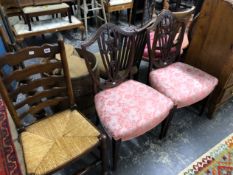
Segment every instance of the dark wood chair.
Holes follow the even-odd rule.
[[[50,174],[67,166],[73,162],[78,160],[92,152],[99,149],[101,159],[99,159],[87,167],[80,166],[81,174],[87,171],[92,167],[99,164],[102,158],[102,165],[103,175],[107,170],[106,147],[106,137],[81,114],[76,109],[68,67],[63,41],[59,41],[58,45],[50,45],[46,44],[40,47],[28,47],[21,50],[16,53],[9,53],[0,59],[0,69],[5,65],[15,66],[25,61],[33,63],[24,68],[15,70],[10,74],[6,76],[2,74],[0,78],[0,93],[15,123],[20,136],[20,143],[22,144],[27,173],[30,174]],[[14,81],[20,81],[25,79],[30,80],[20,84],[16,89],[10,90],[9,85]],[[63,73],[54,75],[51,73],[57,69],[61,69]],[[54,59],[56,54],[60,54],[61,60]],[[48,59],[45,65],[39,58]],[[41,115],[41,111],[45,111],[44,116]]]
[[[185,21],[178,21],[171,12],[167,10],[163,10],[157,19],[156,23],[152,27],[148,28],[147,35],[147,44],[149,52],[149,73],[148,77],[150,85],[157,90],[171,99],[172,99],[177,108],[186,107],[203,100],[210,95],[215,88],[218,82],[216,78],[206,73],[201,70],[186,64],[179,61],[180,57],[181,47],[184,35],[185,29]],[[154,36],[152,44],[151,42],[151,32]],[[201,115],[204,110],[205,105],[204,104],[200,113]]]
[[[162,137],[166,131],[167,125],[171,117],[170,112],[173,108],[173,104],[171,100],[157,91],[144,84],[133,80],[129,80],[132,76],[132,70],[135,54],[135,40],[136,32],[127,32],[112,24],[105,24],[99,28],[96,34],[89,40],[82,44],[82,49],[77,49],[81,57],[85,58],[88,69],[93,79],[95,92],[95,107],[101,122],[109,136],[112,138],[113,171],[116,169],[120,146],[121,142],[133,139],[149,131],[158,125],[163,122],[163,125],[160,136]],[[90,64],[91,60],[96,59],[93,53],[87,51],[87,47],[97,41],[101,50],[101,57],[107,73],[106,79],[100,79],[100,77],[92,71]]]
[[[135,56],[133,62],[132,75],[136,76],[135,77],[135,79],[137,79],[139,71],[139,69],[143,54],[147,39],[147,28],[154,23],[156,19],[155,18],[153,19],[142,27],[136,28],[138,27],[133,26],[127,27],[122,27],[121,29],[128,32],[130,31],[135,33]],[[98,67],[100,74],[101,78],[107,79],[105,78],[107,77],[105,67],[101,57],[101,54],[97,53],[95,55],[98,63]],[[101,48],[99,45],[99,50],[100,52]]]

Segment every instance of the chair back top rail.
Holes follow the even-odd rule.
[[[23,49],[15,53],[9,53],[4,56],[0,59],[0,70],[4,65],[15,66],[24,63],[28,62],[24,68],[20,67],[12,71],[12,73],[5,75],[1,73],[0,82],[0,92],[4,101],[6,104],[12,116],[17,128],[21,131],[25,126],[24,121],[26,117],[33,116],[37,120],[48,115],[43,116],[39,115],[44,112],[44,109],[62,104],[66,104],[66,107],[70,108],[74,106],[74,97],[66,57],[64,44],[61,40],[55,45],[46,44],[40,47],[39,46],[29,47]],[[15,89],[9,88],[10,83],[17,81],[18,85]],[[61,54],[61,60],[56,60],[56,54]],[[56,74],[53,72],[60,72]],[[43,61],[39,60],[42,59]]]
[[[104,86],[101,86],[101,88],[106,88],[113,87],[117,85],[128,78],[132,75],[130,75],[135,55],[135,40],[136,32],[123,30],[119,27],[113,24],[109,23],[103,25],[99,28],[94,36],[85,42],[81,46],[83,50],[85,50],[94,43],[97,42],[101,57],[107,75],[107,79],[104,82]],[[92,54],[78,50],[83,56],[87,60],[91,58],[86,58],[89,56],[93,58]],[[99,78],[94,75],[96,80],[94,82]],[[100,84],[95,84],[100,87]]]
[[[174,62],[179,60],[181,47],[183,40],[186,26],[184,21],[178,21],[172,13],[168,10],[163,10],[159,15],[157,18],[156,22],[152,26],[148,28],[147,33],[147,44],[149,53],[150,63],[149,69],[151,70],[154,68],[159,68],[164,67]],[[153,40],[151,40],[151,37],[153,37]],[[153,41],[153,43],[150,42]]]

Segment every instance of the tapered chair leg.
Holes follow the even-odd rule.
[[[108,12],[108,21],[110,24],[111,20],[111,12]]]
[[[107,146],[107,139],[106,135],[102,135],[101,138],[101,149],[102,165],[102,174],[105,175],[108,173],[108,161]]]
[[[173,108],[170,112],[170,113],[166,119],[162,122],[162,126],[160,134],[159,139],[163,139],[166,135],[172,119],[174,115],[174,112],[176,108]]]
[[[130,11],[129,18],[128,22],[129,20],[129,25],[133,24],[132,23],[132,13],[133,9],[131,7]]]
[[[201,105],[201,108],[199,112],[199,116],[202,116],[204,112],[207,105],[208,100],[208,96],[206,99],[204,99]]]
[[[101,0],[101,3],[103,16],[105,23],[109,22],[107,20],[105,8],[103,1],[104,0]]]
[[[83,1],[84,11],[83,9],[84,16],[85,30],[86,38],[88,35],[88,27],[87,20],[88,8],[86,2],[86,0]]]
[[[120,148],[121,144],[121,140],[119,140],[117,141],[112,138],[112,169],[114,172],[117,168],[117,164],[119,156]]]

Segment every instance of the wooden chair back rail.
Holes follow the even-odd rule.
[[[35,65],[29,66],[26,68],[22,70],[17,70],[12,73],[8,76],[2,79],[5,84],[9,84],[13,81],[16,80],[18,81],[25,80],[30,76],[40,73],[45,73],[43,72],[49,73],[53,72],[56,69],[60,69],[62,68],[62,64],[58,62],[59,63],[46,63],[44,66],[43,64],[39,65]]]
[[[87,65],[92,76],[94,80],[96,88],[104,89],[114,87],[126,79],[129,78],[135,54],[135,38],[136,32],[128,32],[119,28],[119,27],[113,24],[109,23],[101,26],[96,33],[92,38],[81,45],[82,49],[86,50],[90,46],[94,43],[97,42],[102,60],[105,68],[106,73],[108,77],[104,83],[99,83],[99,77],[93,74],[90,67],[88,59],[94,59],[92,54],[78,49],[78,52],[80,52],[86,60]]]
[[[22,107],[27,104],[32,104],[40,102],[41,99],[44,98],[51,98],[57,96],[55,97],[62,95],[65,90],[66,92],[66,87],[57,87],[59,88],[54,88],[47,90],[45,90],[41,92],[39,92],[32,96],[29,96],[24,100],[20,102],[15,105],[15,108],[18,109]]]
[[[37,105],[35,106],[31,106],[29,110],[21,114],[20,117],[21,119],[29,114],[32,114],[33,115],[43,110],[45,109],[43,108],[50,107],[57,106],[57,105],[62,103],[69,102],[69,101],[68,97],[57,97],[51,100],[52,99],[50,99],[45,102],[41,102]]]
[[[55,55],[59,53],[59,47],[54,46],[49,44],[46,44],[42,46],[43,48],[36,46],[35,46],[28,48],[23,49],[18,52],[17,53],[18,58],[16,59],[15,60],[15,55],[14,53],[10,53],[6,56],[8,57],[1,58],[0,67],[2,67],[2,65],[7,64],[13,66],[17,65],[24,61],[35,58],[44,58],[44,57],[53,59],[54,57],[55,59]]]
[[[62,103],[63,104],[69,104],[71,108],[74,104],[74,98],[67,64],[65,51],[64,44],[61,40],[58,45],[49,45],[47,44],[40,47],[32,47],[26,48],[16,53],[10,53],[6,55],[0,59],[0,68],[7,64],[13,66],[21,63],[27,60],[38,58],[42,58],[46,60],[46,62],[36,63],[32,65],[27,66],[23,69],[19,68],[15,70],[9,75],[3,75],[0,78],[0,91],[2,96],[8,107],[11,114],[12,115],[18,129],[20,129],[24,127],[21,121],[25,117],[29,114],[33,115],[43,110],[47,107],[52,107]],[[14,89],[7,88],[13,81],[23,81]],[[62,68],[64,74],[56,75],[51,75],[53,71],[58,69],[61,70]],[[26,97],[19,102],[16,102],[17,97],[20,93]],[[61,61],[55,59],[56,54],[61,54]],[[26,104],[31,108],[25,110],[24,108]],[[33,75],[37,75],[34,79],[29,77],[32,77]],[[66,87],[64,83],[64,82],[66,82]],[[21,109],[24,109],[23,113]]]
[[[182,45],[186,24],[185,26],[185,21],[178,21],[171,12],[167,10],[163,10],[161,14],[158,17],[154,25],[148,28],[147,33],[147,42],[150,60],[150,64],[149,69],[151,70],[154,68],[159,68],[164,67],[174,62],[175,61],[179,61],[180,55],[181,45]],[[153,43],[150,42],[151,32],[154,32],[154,38]],[[159,54],[159,56],[156,55]]]
[[[44,88],[48,86],[54,86],[59,83],[63,81],[65,79],[61,76],[52,76],[50,77],[44,77],[40,79],[36,80],[34,80],[32,81],[27,84],[23,84],[19,87],[17,88],[13,91],[9,93],[9,97],[13,99],[15,99],[19,93],[26,94],[24,93],[28,93],[42,86]]]

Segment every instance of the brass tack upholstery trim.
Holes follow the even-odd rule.
[[[76,158],[83,153],[94,146],[99,142],[98,138],[100,135],[99,131],[93,126],[77,111],[66,110],[66,111],[56,114],[46,119],[32,125],[25,129],[27,130],[21,134],[21,138],[26,165],[27,173],[32,174],[40,175],[45,174],[52,171],[58,167],[60,167],[72,160]]]

